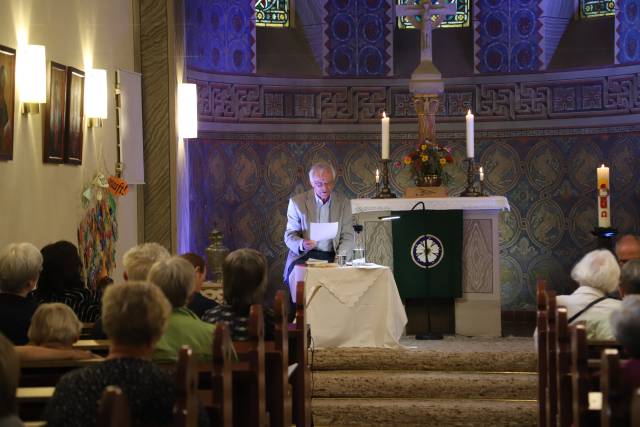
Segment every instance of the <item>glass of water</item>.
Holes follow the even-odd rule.
[[[355,247],[353,251],[353,256],[352,265],[356,266],[365,264],[365,249],[361,247]]]

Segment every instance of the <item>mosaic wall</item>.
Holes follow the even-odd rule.
[[[523,72],[538,71],[542,66],[541,32],[542,24],[541,19],[542,13],[541,4],[542,0],[479,0],[474,3],[475,55],[476,72],[485,73]]]
[[[615,60],[617,64],[627,64],[640,62],[640,0],[618,0],[616,21],[615,48]]]
[[[500,235],[502,298],[503,309],[533,309],[535,300],[535,280],[537,276],[547,277],[559,291],[567,291],[570,285],[569,273],[572,266],[582,254],[594,247],[595,242],[590,233],[596,222],[595,169],[603,161],[611,166],[613,223],[622,233],[639,231],[638,213],[640,172],[633,161],[640,156],[640,133],[623,133],[580,136],[538,136],[477,139],[477,157],[485,167],[487,189],[493,194],[507,196],[511,205],[511,212],[501,214]],[[207,244],[207,234],[215,225],[225,231],[225,243],[229,248],[254,247],[266,254],[270,262],[270,277],[274,284],[279,282],[287,249],[282,241],[288,197],[307,188],[306,168],[316,159],[326,159],[338,167],[337,189],[351,197],[370,197],[374,190],[373,172],[379,159],[379,146],[374,135],[339,139],[324,135],[290,135],[238,136],[234,139],[190,140],[187,146],[190,182],[191,236],[190,249],[202,254]],[[459,164],[464,154],[463,141],[441,139],[440,143],[453,147],[455,164],[450,172],[454,177],[449,189],[450,196],[461,192],[465,174]],[[410,183],[407,169],[393,169],[391,184],[397,195]],[[399,160],[411,149],[412,141],[392,140],[392,160]]]
[[[332,76],[350,76],[376,77],[392,75],[393,35],[393,26],[391,6],[387,0],[327,0],[325,4],[324,31],[324,74]]]
[[[253,0],[185,0],[185,11],[187,64],[188,68],[204,71],[238,73],[254,73],[256,66],[256,42]]]

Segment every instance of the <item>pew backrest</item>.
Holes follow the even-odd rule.
[[[120,387],[116,386],[107,386],[100,399],[98,405],[98,409],[96,423],[96,427],[130,427],[132,423],[128,403],[126,397]]]
[[[176,387],[176,398],[173,409],[173,423],[174,427],[195,427],[198,423],[198,400],[197,396],[198,386],[198,375],[195,369],[195,363],[192,350],[186,344],[178,351],[178,358],[174,375]]]

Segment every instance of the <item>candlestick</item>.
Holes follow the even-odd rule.
[[[375,181],[377,185],[380,181],[379,169],[376,169],[375,174]]]
[[[377,193],[373,198],[380,198],[384,199],[389,198],[396,198],[396,195],[392,193],[389,187],[389,164],[390,160],[386,159],[381,159],[382,171],[382,189],[378,183],[377,188]]]
[[[609,168],[603,165],[597,169],[598,211],[598,228],[611,228],[611,222],[610,199],[609,176]]]
[[[464,191],[459,196],[466,197],[478,197],[483,196],[482,192],[478,190],[475,180],[476,170],[473,157],[466,159],[468,164],[467,173],[467,185]]]
[[[469,109],[466,118],[466,142],[467,158],[474,158],[474,116]]]
[[[381,133],[382,131],[381,139],[382,143],[381,144],[381,158],[384,160],[389,158],[389,139],[390,119],[391,118],[387,117],[385,112],[383,112],[383,116],[381,120]]]
[[[484,181],[484,173],[482,165],[479,169],[479,179],[481,182]]]

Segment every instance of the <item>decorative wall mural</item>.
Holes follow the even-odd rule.
[[[508,197],[512,212],[500,214],[500,242],[503,309],[535,309],[535,277],[549,278],[551,285],[564,293],[571,288],[570,271],[575,262],[587,251],[595,247],[595,238],[589,233],[596,224],[595,169],[602,162],[609,163],[619,150],[626,152],[631,159],[640,157],[640,133],[594,135],[590,140],[573,137],[511,137],[496,139],[477,138],[478,157],[485,165],[486,179],[493,183],[490,192]],[[325,134],[281,134],[273,141],[250,135],[224,137],[229,139],[188,140],[187,145],[191,187],[190,203],[192,232],[188,249],[203,254],[208,242],[206,237],[215,224],[225,232],[225,243],[231,250],[247,245],[263,250],[268,256],[272,283],[280,283],[286,249],[283,240],[287,202],[289,195],[308,189],[307,168],[311,161],[325,157],[337,167],[339,176],[337,188],[351,198],[373,196],[375,166],[379,156],[379,145],[374,134],[344,140]],[[612,206],[613,224],[623,233],[640,231],[640,222],[637,207],[640,202],[640,193],[632,191],[617,191],[612,185]],[[543,159],[551,160],[559,153],[570,153],[571,163],[556,170],[547,167],[531,182],[530,170]],[[391,158],[398,159],[414,145],[411,139],[392,139]],[[640,169],[634,168],[631,173],[622,162],[620,174],[631,174],[627,179],[636,184],[640,178]],[[405,185],[400,172],[390,183],[395,194],[401,194]],[[462,152],[464,140],[442,138],[439,142]],[[211,174],[206,165],[215,164],[223,166],[223,174]],[[552,193],[546,185],[551,182],[560,184],[562,191]],[[246,174],[237,172],[239,158],[246,164],[242,169],[253,172]],[[256,183],[258,171],[265,171],[266,182]],[[460,186],[464,176],[456,174],[452,186]],[[616,183],[617,168],[611,164],[612,182]],[[215,181],[227,178],[223,188]],[[247,182],[237,183],[241,175],[246,176]]]
[[[615,51],[615,62],[618,64],[628,64],[640,62],[640,0],[618,0],[616,10]]]
[[[474,4],[475,54],[476,72],[487,73],[523,72],[540,70],[542,66],[542,50],[540,46],[542,39],[542,12],[541,8],[542,0],[479,0]]]
[[[325,3],[324,32],[324,74],[332,76],[386,76],[392,74],[393,25],[391,4],[384,0],[329,0]]]

